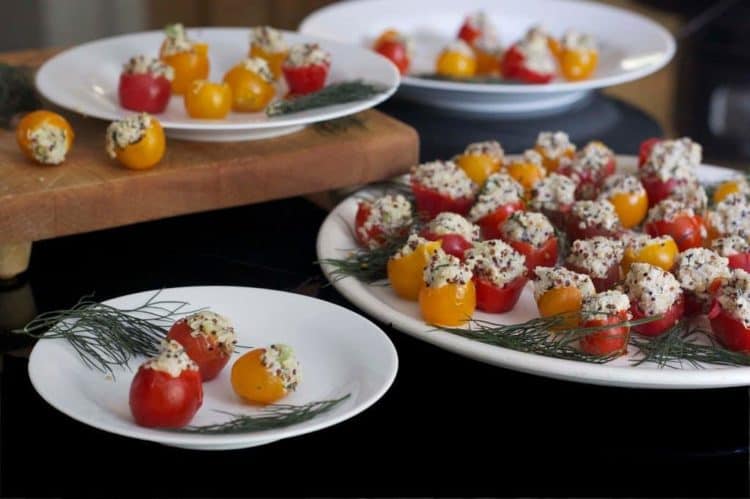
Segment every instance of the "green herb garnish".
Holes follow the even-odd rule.
[[[304,111],[311,109],[356,101],[370,98],[386,91],[385,87],[376,84],[368,83],[358,80],[334,83],[325,87],[319,91],[309,94],[271,103],[266,109],[266,115],[271,116],[279,116]]]

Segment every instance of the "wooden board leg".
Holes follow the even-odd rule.
[[[31,253],[32,242],[22,242],[18,243],[0,244],[0,280],[11,279],[26,271],[28,267]]]

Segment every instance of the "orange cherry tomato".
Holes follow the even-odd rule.
[[[469,321],[476,308],[476,292],[474,282],[470,281],[463,285],[449,284],[435,288],[424,285],[420,288],[418,299],[422,316],[427,324],[442,326],[458,326]]]
[[[184,105],[189,116],[193,118],[208,119],[222,119],[228,115],[232,105],[232,91],[230,87],[227,83],[215,83],[204,80],[196,80],[191,83],[191,89],[184,94]]]
[[[550,51],[559,62],[562,58],[563,54],[563,48],[561,42],[557,39],[550,36],[547,39],[547,44]]]
[[[507,173],[524,187],[525,191],[529,192],[534,186],[538,182],[546,176],[546,172],[543,166],[529,162],[523,161],[514,161],[507,167]]]
[[[41,164],[59,164],[63,162],[67,153],[71,150],[75,137],[73,129],[67,120],[58,113],[42,110],[29,113],[22,118],[16,129],[16,138],[21,151],[31,160]],[[46,130],[50,138],[59,140],[47,140],[38,134]]]
[[[449,50],[445,49],[438,57],[436,65],[436,72],[440,75],[455,78],[471,78],[476,74],[477,68],[477,60],[473,53],[468,54],[458,51]]]
[[[655,243],[644,246],[641,250],[636,253],[631,247],[627,247],[624,252],[623,258],[621,263],[623,274],[627,274],[632,264],[637,262],[646,263],[656,266],[666,271],[670,271],[673,267],[679,252],[678,246],[671,237],[663,242]]]
[[[231,91],[232,105],[233,110],[239,112],[258,112],[263,110],[273,98],[275,94],[275,89],[273,85],[262,76],[245,68],[241,63],[230,69],[225,75],[223,80],[229,87]]]
[[[501,65],[501,60],[498,54],[493,52],[488,51],[475,47],[473,48],[476,60],[476,75],[500,75],[502,70]]]
[[[472,181],[481,186],[491,174],[500,171],[502,165],[500,160],[489,155],[483,154],[461,154],[455,159],[456,164],[470,177]]]
[[[288,55],[288,51],[272,52],[268,52],[259,45],[255,43],[252,43],[249,52],[249,57],[258,57],[264,59],[268,64],[275,79],[279,79],[283,73],[281,68]]]
[[[115,150],[116,159],[122,164],[128,168],[138,170],[150,168],[157,164],[162,158],[166,149],[166,138],[162,127],[159,121],[152,116],[150,120],[150,125],[146,130],[143,137],[137,142]]]
[[[260,348],[249,351],[242,356],[232,365],[231,381],[234,391],[242,398],[251,403],[270,404],[284,397],[288,393],[281,378],[271,373],[263,364],[262,359],[266,349]]]
[[[625,193],[621,192],[611,196],[609,200],[613,205],[623,227],[627,229],[637,226],[643,221],[647,214],[649,205],[648,198],[645,192],[638,194]]]
[[[208,45],[204,43],[194,43],[192,52],[182,52],[170,55],[161,55],[160,58],[174,69],[174,78],[172,81],[172,92],[178,95],[186,93],[190,88],[192,81],[197,80],[203,80],[209,77],[210,65],[208,55]]]
[[[560,65],[563,76],[570,81],[578,81],[590,78],[597,66],[598,62],[598,53],[593,50],[572,50],[564,49],[560,58]]]
[[[570,317],[565,319],[556,329],[561,329],[575,327],[579,322],[579,318],[574,313],[580,312],[582,306],[583,298],[581,291],[577,287],[569,286],[551,289],[542,294],[537,301],[537,305],[540,316],[547,317],[559,314],[571,313]]]
[[[740,192],[740,181],[736,180],[729,180],[718,185],[712,196],[713,201],[716,205],[730,195]]]
[[[389,259],[387,265],[387,274],[389,282],[395,293],[400,297],[408,300],[415,301],[418,299],[420,290],[423,284],[423,272],[425,267],[428,263],[431,255],[441,247],[441,241],[430,241],[420,245],[411,253],[402,257]]]
[[[535,150],[542,156],[543,160],[543,165],[548,173],[555,172],[558,168],[562,157],[573,158],[575,154],[575,149],[572,147],[568,148],[562,155],[561,157],[550,157],[546,155],[543,148],[539,146],[535,146]]]

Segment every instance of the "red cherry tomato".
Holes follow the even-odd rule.
[[[290,95],[303,95],[315,92],[321,90],[325,85],[330,65],[328,64],[315,64],[311,65],[295,67],[287,65],[282,65],[282,71],[289,87],[289,91]]]
[[[660,335],[666,332],[682,318],[685,312],[685,299],[681,294],[668,310],[662,314],[662,318],[658,320],[638,325],[631,327],[634,331],[642,335],[651,337]],[[636,302],[631,303],[631,313],[634,320],[640,319],[648,317],[640,308]]]
[[[199,371],[191,370],[185,370],[177,377],[173,377],[168,373],[141,366],[135,376],[131,385],[129,397],[130,409],[137,424],[146,427],[177,428],[187,425],[201,406],[203,398],[201,376]]]
[[[611,158],[603,168],[595,172],[589,170],[585,170],[580,172],[576,172],[576,176],[578,180],[578,184],[575,194],[576,199],[581,200],[592,200],[596,198],[599,188],[606,178],[614,174],[616,169],[616,163],[614,158]],[[558,168],[557,173],[570,177],[572,177],[573,170],[572,163],[567,163]]]
[[[573,264],[565,264],[568,269],[577,273],[589,275],[593,285],[597,293],[613,289],[616,284],[620,281],[620,262],[617,262],[610,267],[604,277],[598,277],[591,275],[589,270]]]
[[[730,269],[742,269],[750,272],[750,253],[739,253],[728,257]]]
[[[693,247],[699,247],[703,245],[703,234],[705,230],[702,222],[699,217],[686,215],[681,215],[670,221],[658,220],[646,224],[644,228],[646,233],[654,237],[668,235],[672,237],[676,243],[680,252]]]
[[[166,78],[162,76],[156,76],[152,74],[144,74],[122,73],[119,80],[118,93],[120,105],[127,109],[140,112],[145,112],[156,114],[163,112],[169,102],[171,95],[171,82]]]
[[[389,59],[398,69],[402,75],[407,73],[410,65],[410,59],[406,48],[403,43],[396,40],[382,40],[376,45],[375,50],[378,53]]]
[[[371,205],[366,202],[359,202],[355,220],[355,236],[360,245],[368,247],[372,241],[378,244],[382,244],[385,242],[383,229],[378,225],[374,225],[367,230],[363,230],[363,227],[370,215],[371,211]]]
[[[599,331],[595,331],[581,338],[580,343],[580,347],[582,351],[591,355],[602,356],[613,354],[626,354],[630,330],[628,326],[620,326],[618,327],[610,327]],[[620,323],[627,320],[627,313],[617,314],[604,319],[588,320],[583,322],[582,327],[594,327]]]
[[[742,322],[731,315],[722,308],[719,302],[715,300],[708,315],[713,333],[721,344],[733,351],[746,352],[750,352],[750,328],[746,328]]]
[[[712,303],[690,291],[685,291],[685,299],[684,314],[686,317],[690,317],[709,313]],[[715,278],[708,287],[708,294],[712,295],[717,291],[720,286],[722,281],[721,278]]]
[[[501,287],[499,287],[484,279],[475,277],[476,299],[477,309],[491,313],[502,313],[510,311],[517,303],[527,281],[527,276],[521,276]]]
[[[542,246],[538,248],[528,243],[520,241],[506,240],[507,243],[517,251],[525,256],[526,268],[531,276],[536,266],[554,267],[558,258],[558,242],[556,237],[550,237]]]
[[[492,212],[486,215],[477,221],[477,225],[479,225],[484,239],[499,239],[501,236],[500,227],[509,217],[512,213],[524,210],[524,204],[521,200],[516,202],[510,203],[498,207]]]
[[[458,38],[464,41],[471,46],[475,45],[474,44],[481,35],[481,31],[473,26],[469,21],[469,19],[466,19],[460,29],[458,34]]]
[[[654,146],[663,140],[659,138],[650,138],[643,141],[640,146],[639,151],[639,167],[643,166],[647,161],[649,157]]]
[[[664,199],[668,198],[676,189],[678,182],[676,179],[672,178],[666,181],[659,179],[656,175],[641,176],[641,182],[647,193],[649,207],[653,206]]]
[[[473,246],[472,242],[467,240],[463,236],[456,234],[450,234],[438,235],[426,230],[424,230],[419,234],[424,238],[431,241],[441,241],[441,247],[445,252],[462,260],[464,259],[464,253]]]
[[[619,239],[619,237],[622,229],[618,228],[611,230],[600,227],[589,225],[584,228],[580,228],[580,219],[572,214],[568,214],[565,225],[569,241],[574,241],[580,239],[589,239],[598,236],[602,236],[610,238]]]
[[[462,215],[466,215],[474,202],[474,197],[453,198],[422,185],[417,182],[411,182],[411,188],[414,195],[418,213],[423,217],[430,220],[442,212],[454,212]]]
[[[569,214],[572,207],[572,204],[568,205],[561,205],[557,210],[551,210],[544,208],[540,210],[549,220],[552,225],[557,228],[563,230],[566,226],[567,219],[569,216]]]
[[[554,77],[554,73],[538,73],[527,68],[524,54],[513,44],[505,53],[501,65],[503,74],[506,78],[519,80],[527,83],[542,84],[550,82]]]
[[[203,381],[208,381],[215,378],[226,365],[231,357],[231,353],[223,349],[216,341],[214,337],[202,334],[192,335],[193,331],[185,320],[178,320],[170,329],[167,336],[168,339],[174,340],[181,344],[187,354],[194,362],[198,364],[201,377]]]

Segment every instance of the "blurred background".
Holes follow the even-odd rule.
[[[677,36],[679,49],[676,58],[664,69],[642,80],[610,88],[604,92],[616,96],[646,111],[661,125],[667,136],[688,135],[703,143],[710,159],[737,163],[750,156],[750,73],[747,69],[747,40],[750,36],[750,3],[739,0],[598,0],[640,13],[660,23]],[[307,14],[336,0],[2,0],[6,17],[14,20],[0,29],[0,51],[30,48],[67,46],[115,34],[162,27],[169,22],[180,21],[189,26],[247,26],[265,24],[293,30]]]

